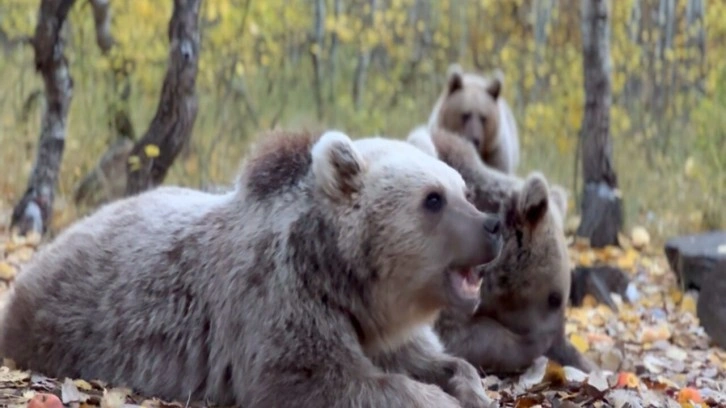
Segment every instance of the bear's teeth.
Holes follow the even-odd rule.
[[[461,284],[462,288],[462,292],[468,295],[476,295],[479,291],[482,280],[479,278],[472,268],[458,270],[462,278]]]

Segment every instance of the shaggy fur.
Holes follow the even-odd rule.
[[[443,307],[461,306],[466,313],[478,304],[478,292],[472,299],[460,299],[451,281],[451,266],[476,265],[494,260],[501,247],[499,236],[484,229],[493,216],[479,212],[465,199],[465,183],[456,171],[405,143],[381,139],[353,142],[343,133],[331,131],[318,136],[277,131],[269,134],[246,162],[234,192],[211,194],[178,187],[164,187],[111,203],[65,230],[20,273],[10,293],[0,329],[0,353],[22,367],[56,377],[99,379],[146,394],[175,400],[206,400],[216,404],[250,407],[307,406],[313,407],[396,406],[482,407],[490,404],[475,368],[462,359],[445,354],[430,326]],[[429,191],[440,191],[447,203],[437,214],[426,212],[421,203]]]
[[[456,135],[440,129],[430,133],[420,126],[410,134],[408,141],[426,152],[435,152],[436,156],[460,172],[472,191],[476,207],[484,211],[500,211],[504,217],[504,247],[498,259],[484,267],[484,281],[481,292],[482,301],[473,317],[451,309],[442,314],[435,326],[447,350],[466,359],[486,371],[501,373],[514,373],[527,368],[537,357],[544,355],[564,365],[570,365],[588,371],[594,368],[593,364],[578,352],[564,336],[565,308],[569,297],[571,273],[563,229],[567,198],[565,190],[558,186],[550,188],[541,173],[532,173],[524,180],[490,169],[482,162],[473,146]]]
[[[428,125],[430,130],[441,128],[455,133],[473,144],[486,164],[507,174],[513,174],[518,166],[519,162],[520,149],[516,122],[509,106],[501,94],[504,81],[500,70],[490,77],[486,77],[470,72],[464,72],[460,65],[453,64],[448,67],[446,86],[436,102],[430,115]]]

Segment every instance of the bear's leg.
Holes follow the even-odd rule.
[[[494,402],[486,395],[482,386],[481,379],[475,368],[465,360],[446,354],[437,336],[429,326],[419,330],[408,343],[392,352],[382,353],[374,358],[374,363],[386,371],[403,373],[423,382],[437,385],[449,394],[457,398],[464,407],[474,407],[491,406]]]
[[[564,366],[571,366],[588,373],[598,368],[593,362],[579,352],[565,336],[564,333],[559,333],[555,338],[552,345],[545,354],[546,357]]]
[[[480,316],[475,318],[455,334],[453,333],[445,339],[445,346],[447,351],[466,360],[485,371],[500,374],[510,374],[519,373],[531,365],[535,359],[543,355],[550,347],[550,336],[525,336],[515,333],[493,319],[484,316]]]

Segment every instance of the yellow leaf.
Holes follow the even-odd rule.
[[[77,379],[73,381],[74,385],[79,389],[83,390],[88,391],[92,390],[92,386],[87,382],[81,379]]]
[[[17,272],[13,266],[8,263],[3,261],[4,262],[0,262],[0,279],[6,280],[10,280],[14,278]]]
[[[654,342],[660,340],[666,340],[671,337],[671,333],[670,329],[667,324],[663,323],[656,326],[651,326],[643,328],[641,334],[641,341],[644,343],[649,343]]]
[[[139,157],[135,155],[130,155],[128,158],[128,163],[131,171],[138,171],[141,167],[141,162]]]
[[[7,259],[14,263],[23,263],[29,261],[34,253],[35,252],[33,248],[26,246],[19,248],[13,252],[8,255]]]
[[[583,306],[593,308],[597,306],[598,302],[594,296],[590,294],[586,294],[583,298],[582,303]]]
[[[671,298],[675,304],[679,304],[682,301],[683,297],[683,292],[681,292],[678,288],[674,287],[670,292],[670,294],[669,294]]]
[[[582,353],[584,353],[588,351],[589,347],[589,343],[587,339],[580,335],[575,333],[574,332],[571,336],[570,334],[570,340],[573,345],[576,349]]]
[[[160,151],[159,147],[153,144],[148,144],[144,147],[144,151],[147,157],[151,158],[155,158],[159,156],[160,155]]]
[[[689,294],[685,294],[687,295],[684,295],[682,300],[680,304],[680,308],[682,312],[690,313],[695,316],[696,314],[696,302],[694,298]]]

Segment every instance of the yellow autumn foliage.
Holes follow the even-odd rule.
[[[538,168],[553,181],[572,188],[576,170],[575,162],[585,101],[578,1],[486,0],[463,2],[452,0],[324,0],[323,43],[313,43],[315,2],[224,0],[204,0],[200,15],[201,47],[197,85],[200,101],[190,154],[174,166],[168,180],[188,185],[230,182],[252,135],[271,126],[339,127],[358,137],[377,133],[403,138],[411,128],[425,121],[442,87],[447,66],[453,61],[485,73],[499,67],[505,74],[504,94],[515,112],[523,150],[520,175]],[[677,3],[671,38],[667,41],[662,24],[652,18],[658,5],[653,1],[613,0],[610,43],[613,103],[610,118],[615,166],[623,192],[627,223],[644,226],[656,237],[682,230],[696,230],[726,226],[723,204],[726,199],[726,2],[706,2],[703,25],[687,22],[689,0]],[[66,51],[75,84],[59,195],[69,194],[82,175],[93,166],[115,134],[109,126],[114,105],[127,105],[137,136],[145,131],[155,111],[168,55],[167,26],[174,2],[165,0],[120,0],[111,2],[112,30],[117,45],[104,57],[96,47],[91,9],[86,2],[76,2],[70,13]],[[32,69],[32,48],[19,46],[0,57],[0,142],[5,153],[0,161],[14,170],[0,173],[0,191],[14,197],[22,191],[34,157],[33,146],[38,133],[41,102],[29,103],[29,97],[43,85]],[[39,1],[9,0],[0,4],[0,30],[11,39],[33,35]],[[318,120],[312,57],[316,55],[321,71],[322,118]],[[130,98],[120,101],[121,85],[115,84],[112,69],[127,69]],[[705,33],[705,59],[695,45],[701,27]],[[683,171],[687,159],[699,171],[687,178]],[[357,81],[363,86],[357,101],[352,93]],[[366,62],[364,75],[356,76],[362,60]]]

